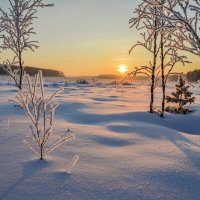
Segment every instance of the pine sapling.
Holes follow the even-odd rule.
[[[188,104],[190,105],[195,102],[195,97],[192,96],[193,93],[187,90],[191,87],[187,84],[186,77],[182,75],[179,75],[178,80],[176,86],[176,92],[171,92],[172,96],[167,96],[166,99],[168,103],[173,103],[178,104],[174,110],[177,113],[182,113],[186,114],[187,112],[191,111],[191,110],[184,107]],[[173,110],[168,107],[167,110],[168,111]]]

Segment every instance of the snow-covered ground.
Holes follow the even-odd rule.
[[[56,98],[60,105],[56,112],[56,124],[54,133],[58,135],[65,134],[68,128],[76,135],[75,140],[62,145],[48,156],[45,161],[38,160],[27,148],[23,143],[23,139],[30,134],[29,125],[30,121],[23,110],[8,101],[13,99],[17,93],[15,88],[5,80],[1,80],[0,89],[0,200],[7,200],[157,200],[200,200],[200,194],[200,96],[200,87],[196,85],[194,91],[196,98],[196,103],[192,108],[196,111],[187,115],[181,115],[167,114],[163,120],[156,115],[147,113],[149,105],[148,85],[140,84],[124,88],[123,93],[114,89],[103,87],[78,86],[74,84],[64,86],[64,83],[46,84],[45,91],[50,94],[56,87],[65,86],[65,91]],[[71,175],[65,173],[75,155],[81,156]],[[167,91],[168,95],[173,88],[173,84],[169,84]],[[160,102],[160,92],[158,88],[156,103]],[[9,129],[7,122],[10,117]]]

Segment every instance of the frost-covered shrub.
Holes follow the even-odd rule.
[[[88,85],[90,83],[85,79],[79,79],[75,82],[78,84],[83,84]]]
[[[45,156],[61,144],[74,138],[74,136],[72,135],[67,136],[56,139],[56,141],[51,141],[56,137],[52,137],[52,135],[54,124],[54,115],[55,111],[59,104],[53,100],[56,95],[63,91],[63,87],[57,90],[48,98],[46,97],[43,85],[42,71],[39,71],[35,77],[33,85],[29,75],[26,75],[27,84],[23,87],[24,89],[19,91],[16,102],[25,110],[29,117],[32,123],[30,126],[31,133],[31,137],[29,137],[24,141],[27,146],[34,154],[38,156],[41,160],[45,158]]]

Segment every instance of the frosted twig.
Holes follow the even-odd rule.
[[[11,119],[12,118],[8,117],[7,124],[7,130],[9,130],[10,126]]]
[[[70,165],[70,166],[66,171],[67,174],[71,174],[73,169],[79,160],[80,156],[79,158],[79,155],[76,155],[73,159]]]

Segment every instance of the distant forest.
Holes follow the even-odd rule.
[[[99,75],[95,78],[102,79],[119,79],[123,77],[119,75],[109,74],[101,74],[103,75]]]
[[[43,74],[43,76],[48,77],[65,77],[64,73],[61,71],[56,70],[48,69],[33,67],[25,67],[25,69],[26,73],[30,75],[31,76],[35,76],[33,75],[37,74],[38,70],[42,70]],[[0,75],[7,75],[7,73],[3,70],[2,65],[0,65]],[[11,67],[14,69],[18,69],[19,68],[15,66]]]
[[[188,81],[192,82],[196,82],[196,81],[200,80],[200,69],[198,70],[196,70],[189,72],[186,74]],[[173,75],[169,77],[169,80],[172,81],[176,81],[178,79],[177,75]]]
[[[196,81],[200,80],[200,68],[199,70],[195,70],[191,72],[188,72],[187,75],[188,80],[192,82],[196,82]]]
[[[200,69],[198,70],[196,70],[189,72],[186,74],[188,81],[192,82],[196,82],[196,81],[200,80]],[[124,76],[116,75],[108,75],[104,74],[106,75],[101,75],[97,76],[97,78],[102,79],[119,79],[123,77]],[[169,81],[177,81],[178,77],[177,75],[172,75],[169,77]],[[138,79],[141,80],[147,80],[148,78],[144,76],[138,76]]]

